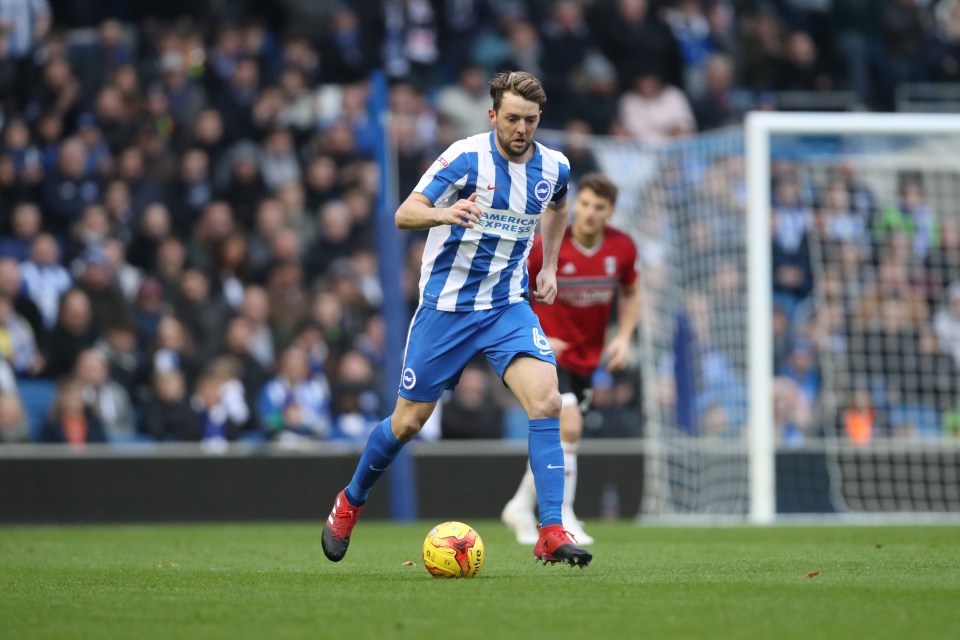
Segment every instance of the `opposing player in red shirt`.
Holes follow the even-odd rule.
[[[566,231],[561,244],[557,269],[557,296],[552,306],[530,301],[557,359],[562,406],[560,421],[561,439],[564,452],[565,480],[562,508],[563,527],[583,545],[594,541],[584,531],[574,512],[573,505],[577,480],[577,451],[582,432],[582,412],[590,403],[592,392],[592,375],[602,361],[609,371],[618,371],[624,368],[640,310],[641,298],[637,284],[636,247],[629,236],[607,224],[614,212],[618,189],[609,179],[598,173],[590,173],[581,179],[573,208],[573,221]],[[536,503],[536,489],[529,466],[514,497],[504,507],[501,518],[515,533],[520,544],[535,544],[539,538],[533,510]],[[538,235],[528,258],[528,273],[539,273],[542,261],[542,246]],[[615,295],[619,291],[617,332],[604,348],[605,337]]]

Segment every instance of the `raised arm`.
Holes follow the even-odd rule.
[[[479,206],[475,205],[476,193],[465,199],[458,200],[450,208],[435,208],[429,198],[419,192],[413,192],[398,208],[395,215],[396,226],[401,229],[420,230],[446,224],[453,224],[467,228],[473,228],[475,223],[479,223],[482,212]]]

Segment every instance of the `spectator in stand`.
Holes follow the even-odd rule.
[[[65,268],[59,264],[60,254],[57,242],[52,235],[44,233],[37,236],[31,249],[31,259],[21,264],[21,273],[25,294],[35,303],[41,314],[45,327],[49,329],[55,324],[61,297],[72,284],[72,278]]]
[[[704,94],[706,65],[713,51],[713,44],[710,25],[703,4],[698,0],[680,0],[671,8],[665,10],[665,20],[677,41],[684,70],[684,82],[682,87],[694,100],[699,98]]]
[[[239,58],[227,84],[217,92],[217,99],[213,101],[217,112],[221,113],[223,124],[223,131],[228,141],[235,141],[243,139],[249,139],[253,137],[252,109],[258,93],[260,80],[260,66],[254,58]]]
[[[352,241],[352,235],[353,227],[351,213],[345,202],[341,200],[333,200],[323,206],[319,213],[319,231],[317,239],[307,253],[307,277],[311,281],[324,275],[332,262],[340,258],[348,257],[356,247]]]
[[[259,167],[262,157],[256,145],[248,142],[240,142],[228,152],[228,173],[219,185],[219,197],[230,206],[237,223],[249,228],[253,223],[257,205],[268,195],[269,191],[264,181]]]
[[[308,210],[305,198],[305,189],[300,181],[292,181],[281,184],[275,191],[276,197],[283,209],[284,224],[296,233],[301,246],[308,246],[315,240],[317,232],[313,212]]]
[[[950,284],[945,292],[943,305],[936,313],[933,320],[933,324],[942,352],[952,357],[956,366],[960,368],[960,279]]]
[[[457,129],[457,138],[466,137],[488,129],[490,125],[488,116],[489,100],[486,72],[482,66],[475,64],[470,64],[460,67],[457,84],[447,86],[440,91],[437,98],[437,106],[439,114],[453,122]]]
[[[228,236],[236,231],[237,225],[232,208],[229,203],[222,200],[215,200],[209,204],[195,226],[188,245],[188,262],[193,266],[204,271],[209,272],[214,269],[218,247]]]
[[[30,442],[30,425],[19,397],[16,393],[0,391],[0,444],[14,444]]]
[[[354,349],[342,354],[337,366],[336,381],[333,392],[334,411],[336,427],[336,437],[359,441],[364,441],[379,421],[380,405],[380,395],[375,373],[371,362],[365,355]]]
[[[18,75],[23,74],[21,81],[26,85],[27,79],[28,59],[35,50],[40,47],[51,26],[51,14],[48,0],[27,0],[23,2],[5,4],[0,9],[0,22],[3,26],[4,36],[0,49],[3,56],[14,61],[18,67],[17,71]]]
[[[576,0],[561,0],[554,3],[550,14],[540,28],[542,47],[541,64],[544,74],[541,78],[552,105],[548,116],[544,114],[546,124],[561,125],[568,120],[579,115],[575,107],[575,81],[583,65],[598,49],[590,29],[585,20],[582,4]],[[487,129],[489,125],[464,133],[464,137]]]
[[[215,275],[211,287],[213,295],[222,298],[232,311],[238,311],[242,305],[245,285],[251,282],[253,274],[250,266],[248,237],[241,231],[236,231],[224,239],[218,249],[216,260]]]
[[[755,14],[744,21],[743,28],[744,33],[741,46],[740,75],[742,84],[749,89],[764,91],[773,90],[777,85],[778,79],[777,74],[785,54],[783,44],[783,24],[771,4],[763,3],[758,8]]]
[[[129,208],[132,218],[129,223],[136,224],[149,204],[162,203],[166,197],[163,190],[146,172],[143,153],[137,146],[130,146],[121,151],[118,161],[117,170],[117,177],[127,186],[130,196]]]
[[[5,189],[0,191],[0,195],[4,201],[0,206],[0,214],[9,214],[11,207],[18,202],[36,200],[34,191],[43,181],[43,155],[37,145],[33,143],[27,122],[20,118],[15,118],[4,124],[0,123],[4,135],[0,147],[0,156],[9,160],[9,176],[12,183]]]
[[[199,378],[189,404],[200,424],[199,439],[202,451],[212,454],[221,454],[227,451],[229,441],[234,440],[240,435],[241,427],[232,420],[228,409],[223,402],[223,388],[229,380],[224,378],[220,371],[206,371]]]
[[[230,356],[236,362],[238,369],[237,376],[244,388],[247,405],[251,407],[256,406],[257,395],[271,375],[250,353],[249,345],[252,334],[250,322],[242,316],[234,316],[226,326],[223,348],[220,355]]]
[[[203,151],[207,154],[209,166],[214,168],[219,167],[230,142],[225,138],[223,119],[218,111],[214,109],[207,109],[199,113],[193,125],[190,142],[193,146]]]
[[[664,84],[662,71],[654,66],[650,66],[635,77],[629,90],[620,98],[619,113],[620,123],[627,134],[641,142],[655,144],[692,133],[696,130],[696,123],[689,103],[684,93],[674,86]]]
[[[260,163],[260,167],[266,187],[270,192],[274,192],[283,185],[292,182],[299,182],[301,178],[301,170],[296,154],[293,136],[287,128],[277,127],[267,133],[263,146],[263,152]]]
[[[120,321],[109,325],[106,329],[102,338],[97,341],[94,346],[106,359],[109,371],[109,378],[120,384],[134,402],[140,399],[135,396],[138,390],[139,376],[142,372],[143,360],[138,346],[136,332],[132,325]]]
[[[336,3],[329,17],[328,30],[323,39],[320,54],[323,76],[326,82],[342,84],[366,79],[371,69],[378,65],[374,57],[382,41],[379,24],[379,8],[376,4],[358,3],[352,6],[345,3]],[[290,54],[295,62],[302,63],[317,55],[303,41],[299,41],[299,50]]]
[[[48,417],[40,429],[39,441],[45,443],[65,443],[77,448],[89,443],[106,443],[107,439],[103,426],[85,402],[82,383],[75,379],[67,379],[60,383],[59,387]]]
[[[786,55],[781,61],[778,70],[776,88],[782,91],[829,91],[835,88],[833,79],[821,60],[814,41],[810,35],[802,31],[795,31],[788,38]]]
[[[112,323],[130,321],[130,315],[126,300],[118,285],[112,263],[102,247],[95,246],[86,250],[80,258],[79,271],[75,285],[87,295],[91,309],[93,329],[98,336]]]
[[[180,159],[178,174],[173,183],[168,200],[173,231],[181,238],[187,237],[192,230],[194,224],[213,197],[213,184],[210,173],[209,157],[203,149],[191,148],[184,152]]]
[[[28,100],[26,107],[26,112],[52,112],[62,117],[65,122],[74,123],[79,114],[81,96],[80,85],[73,73],[62,49],[50,47],[47,52],[49,56],[39,71],[39,79],[33,78],[27,85]]]
[[[171,51],[161,56],[159,63],[161,90],[166,98],[169,105],[171,115],[176,123],[184,123],[193,122],[199,113],[206,105],[207,99],[202,87],[188,76],[183,56],[179,52]]]
[[[96,349],[92,348],[79,353],[74,374],[77,380],[82,386],[83,397],[89,414],[100,423],[109,442],[122,443],[131,441],[135,434],[136,428],[133,410],[130,398],[123,386],[109,376],[108,363],[103,353]]]
[[[100,130],[108,147],[113,154],[117,154],[134,135],[135,129],[133,118],[125,111],[120,91],[115,86],[107,85],[100,88],[97,94],[93,108],[97,126]]]
[[[296,330],[309,315],[310,299],[305,290],[302,265],[298,259],[283,259],[277,261],[271,268],[268,274],[266,287],[271,310],[270,325],[276,341],[280,344],[288,344],[293,338]]]
[[[101,247],[111,236],[111,228],[109,214],[102,204],[98,202],[91,204],[84,208],[82,215],[74,227],[66,245],[64,263],[72,265],[90,247]]]
[[[155,203],[147,206],[127,246],[126,253],[126,262],[145,271],[150,271],[155,268],[158,249],[161,243],[172,231],[170,213],[162,203]]]
[[[879,13],[883,72],[881,76],[883,105],[888,108],[893,106],[895,89],[898,84],[909,82],[922,82],[927,80],[927,62],[926,55],[931,43],[930,29],[933,23],[927,4],[913,0],[886,0]]]
[[[245,288],[243,303],[241,309],[241,315],[250,323],[251,335],[249,342],[249,353],[268,371],[273,371],[275,363],[275,347],[273,337],[268,323],[271,311],[268,295],[263,287],[255,285],[250,285]]]
[[[189,335],[180,320],[172,315],[168,314],[163,316],[159,322],[154,342],[148,355],[142,380],[151,380],[155,375],[179,370],[183,374],[188,386],[197,380],[202,366],[201,361],[196,358],[194,346]]]
[[[446,396],[442,403],[440,428],[443,439],[500,439],[504,436],[503,409],[495,400],[490,385],[490,379],[486,372],[477,366],[471,365],[464,369],[455,389]]]
[[[725,54],[714,54],[705,62],[704,77],[704,91],[702,96],[693,102],[692,107],[700,131],[706,131],[732,125],[742,121],[743,115],[749,107],[748,100],[741,90],[733,86],[734,74],[733,60]]]
[[[231,310],[220,293],[211,290],[210,281],[206,273],[198,269],[188,268],[184,273],[180,288],[173,305],[174,313],[186,329],[190,341],[195,347],[194,355],[203,363],[219,351],[223,334],[223,328],[231,314]]]
[[[829,18],[829,25],[832,32],[832,39],[839,58],[843,65],[847,82],[850,88],[858,94],[862,101],[869,105],[874,103],[874,71],[871,67],[872,50],[877,37],[879,18],[885,0],[835,0],[830,3],[831,14]]]
[[[934,306],[939,302],[942,292],[950,283],[960,280],[960,220],[945,218],[940,223],[939,241],[932,246],[930,253],[925,261],[930,289],[929,302]]]
[[[795,306],[811,292],[813,275],[809,251],[809,233],[812,227],[813,215],[809,207],[804,204],[801,198],[800,188],[795,177],[789,174],[785,174],[779,178],[775,187],[775,201],[772,218],[773,238],[774,290],[792,318]]]
[[[29,323],[38,344],[42,349],[46,335],[46,329],[38,307],[28,295],[23,291],[20,265],[13,258],[0,258],[0,295],[6,296],[12,301],[14,311]]]
[[[101,197],[101,188],[97,181],[86,174],[86,146],[80,138],[74,137],[66,140],[60,144],[55,168],[47,176],[43,185],[43,209],[45,213],[44,220],[48,231],[64,238],[73,224],[78,220],[84,208]]]
[[[44,367],[45,363],[38,349],[36,340],[32,329],[27,321],[15,311],[12,299],[8,295],[0,294],[0,358],[8,363],[16,374],[33,376],[39,374]]]
[[[670,29],[646,0],[618,0],[614,3],[595,3],[588,21],[598,42],[607,58],[616,66],[621,90],[631,87],[635,77],[642,72],[652,60],[662,65],[662,72],[665,83],[676,87],[683,86],[683,69],[679,46]]]
[[[937,215],[927,200],[921,175],[902,174],[899,178],[898,196],[896,204],[882,209],[874,218],[871,225],[875,244],[880,245],[889,244],[897,233],[908,235],[911,241],[913,256],[921,261],[927,257],[932,247],[939,243],[939,223]]]
[[[10,233],[0,236],[0,257],[9,257],[21,262],[28,260],[33,244],[41,230],[41,216],[39,208],[33,203],[24,202],[16,204],[13,208],[10,224]]]
[[[813,424],[812,406],[798,384],[792,378],[778,377],[773,380],[773,391],[774,421],[778,442],[788,447],[801,447],[809,435]]]
[[[276,376],[263,387],[259,400],[259,412],[261,421],[270,435],[281,440],[295,439],[299,437],[324,438],[330,435],[331,427],[330,404],[330,390],[326,378],[315,374],[311,375],[307,353],[300,346],[290,346],[280,354]]]
[[[151,393],[143,414],[142,432],[160,442],[177,441],[200,441],[202,433],[199,416],[191,407],[187,396],[184,376],[178,371],[174,370],[156,375],[153,380]]]

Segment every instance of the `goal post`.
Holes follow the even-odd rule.
[[[795,135],[894,136],[937,135],[960,134],[960,115],[937,114],[811,113],[752,112],[747,115],[745,125],[745,146],[748,232],[747,237],[748,271],[747,277],[749,342],[748,375],[749,393],[748,434],[750,498],[749,521],[755,524],[770,524],[777,518],[774,425],[772,352],[773,338],[771,319],[772,300],[771,227],[771,137],[790,133]],[[905,443],[903,448],[910,449],[911,443]]]

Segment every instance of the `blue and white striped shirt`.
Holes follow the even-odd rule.
[[[569,161],[563,154],[536,143],[533,157],[524,164],[510,163],[497,150],[493,131],[466,138],[455,143],[440,156],[423,176],[414,191],[423,194],[437,207],[446,207],[477,192],[476,203],[484,213],[479,224],[470,229],[455,225],[440,225],[430,229],[423,254],[420,284],[420,305],[442,311],[472,311],[489,309],[520,302],[528,284],[526,261],[540,216],[548,206],[562,203],[566,197],[570,173]]]

